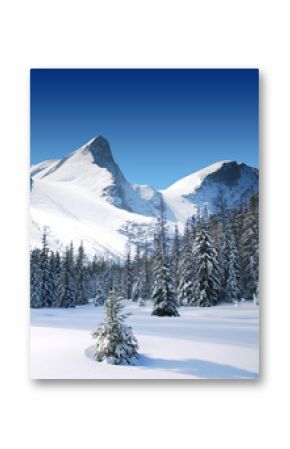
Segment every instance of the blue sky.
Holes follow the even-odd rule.
[[[258,69],[238,69],[226,70],[214,69],[157,70],[63,69],[32,69],[31,74],[31,164],[48,159],[59,158],[81,146],[96,135],[102,135],[109,140],[115,160],[129,181],[150,184],[158,188],[165,188],[175,181],[195,171],[220,160],[231,159],[258,167]]]

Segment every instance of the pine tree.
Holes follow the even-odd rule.
[[[214,203],[216,211],[215,215],[210,216],[209,221],[209,231],[212,238],[213,246],[217,253],[217,259],[219,272],[218,274],[219,282],[218,301],[224,301],[226,294],[226,289],[228,273],[229,253],[229,244],[230,238],[229,232],[230,228],[228,206],[227,208],[227,203],[222,192],[217,196],[217,197]]]
[[[223,224],[223,228],[225,228],[226,222],[226,218],[228,211],[228,204],[224,191],[221,190],[217,195],[214,201],[214,207],[215,213],[218,218],[222,223]]]
[[[176,300],[172,289],[169,266],[167,258],[166,237],[166,224],[163,199],[161,200],[160,209],[160,215],[156,232],[155,241],[155,248],[153,260],[154,260],[153,273],[153,308],[152,315],[163,316],[179,316]]]
[[[56,299],[55,280],[55,256],[53,251],[51,251],[49,255],[49,273],[48,286],[49,296],[48,294],[49,300],[49,304],[47,304],[47,307],[54,307],[56,303]]]
[[[32,249],[30,256],[30,306],[33,308],[39,308],[43,306],[41,299],[41,281],[40,258],[40,249]]]
[[[242,237],[243,253],[243,263],[244,285],[245,294],[248,298],[252,298],[257,295],[259,280],[259,218],[258,214],[259,203],[258,194],[254,194],[250,199],[249,204],[245,212],[243,233]]]
[[[144,304],[146,302],[145,301],[151,297],[151,285],[152,273],[150,256],[148,247],[148,243],[149,242],[145,241],[144,248],[144,252],[142,256],[141,263],[141,269],[143,282],[142,283],[142,289],[141,296],[143,299]]]
[[[236,247],[235,240],[233,232],[229,232],[229,251],[228,258],[229,256],[227,267],[227,273],[225,293],[225,297],[227,301],[232,302],[238,301],[240,298],[239,280],[240,276],[240,269],[238,257],[238,253]]]
[[[62,264],[60,255],[58,251],[57,251],[54,258],[53,277],[53,289],[54,293],[53,298],[53,302],[52,306],[55,307],[59,307],[60,305],[61,300],[63,292],[62,287],[63,289],[62,280]]]
[[[228,287],[229,272],[230,268],[229,266],[230,262],[232,239],[233,239],[231,223],[228,216],[223,223],[219,222],[219,231],[220,231],[218,243],[218,257],[217,257],[220,270],[220,276],[219,274],[220,284],[221,288],[220,289],[219,300],[223,300],[227,299],[229,285]]]
[[[94,305],[97,306],[103,305],[107,296],[105,290],[104,286],[104,282],[103,277],[100,276],[96,282],[95,288]]]
[[[50,275],[49,252],[49,248],[47,240],[47,230],[48,229],[44,228],[42,239],[42,247],[40,257],[40,274],[41,278],[40,293],[40,301],[42,305],[46,307],[51,307],[52,303],[50,284]]]
[[[243,262],[243,247],[242,243],[243,225],[243,206],[242,201],[239,206],[234,208],[231,212],[231,216],[230,219],[236,247],[237,251],[239,270],[239,276],[238,283],[240,298],[244,297],[244,285]]]
[[[218,294],[220,286],[219,281],[219,270],[217,258],[217,253],[214,247],[213,242],[208,227],[208,223],[202,220],[197,233],[194,249],[194,254],[196,259],[195,264],[195,293],[194,304],[195,306],[206,307],[215,305],[218,300]]]
[[[102,268],[102,284],[104,289],[105,295],[106,298],[112,288],[114,282],[112,274],[112,268],[110,260],[109,262],[105,263],[104,264]],[[121,286],[117,286],[117,287],[119,290]]]
[[[116,294],[114,286],[107,297],[105,304],[106,320],[93,334],[93,338],[96,338],[95,360],[100,362],[105,361],[112,364],[118,365],[129,364],[133,364],[138,356],[138,344],[136,339],[132,332],[132,328],[124,324],[127,315],[122,314],[123,305],[120,298]]]
[[[170,266],[171,268],[171,275],[173,290],[176,296],[177,294],[178,296],[178,291],[180,280],[180,248],[180,238],[179,234],[178,227],[179,226],[175,225],[175,230],[173,243],[170,256],[171,262]]]
[[[123,294],[122,282],[123,278],[123,272],[122,274],[123,269],[122,264],[120,260],[117,261],[119,262],[114,262],[112,266],[112,282],[109,289],[106,292],[106,297],[107,297],[109,292],[113,285],[115,285],[116,293],[116,294],[124,299]]]
[[[178,301],[179,305],[184,306],[188,306],[193,304],[194,300],[194,274],[193,253],[191,244],[189,223],[186,224],[183,237],[182,248],[182,254],[180,264],[180,279],[178,287]]]
[[[135,258],[134,259],[134,277],[132,289],[132,300],[137,302],[141,302],[142,304],[141,298],[142,300],[142,281],[141,262],[140,249],[139,245],[137,245]]]
[[[128,245],[127,254],[125,263],[124,278],[124,287],[123,285],[124,296],[126,299],[130,299],[132,295],[132,286],[133,282],[132,278],[132,274],[131,247],[131,243],[129,238]]]
[[[63,292],[60,304],[60,307],[67,308],[75,307],[75,302],[76,290],[74,276],[74,270],[73,249],[73,245],[69,245],[71,246],[66,248],[63,264]]]
[[[88,300],[88,282],[86,269],[85,265],[86,261],[86,257],[83,245],[83,241],[79,246],[78,251],[75,267],[76,292],[76,305],[82,305],[87,304]]]

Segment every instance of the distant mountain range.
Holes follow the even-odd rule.
[[[32,221],[31,240],[32,246],[40,246],[42,232],[45,225],[49,230],[49,241],[52,249],[62,250],[72,240],[77,247],[82,240],[88,254],[115,258],[124,256],[129,231],[133,240],[152,239],[152,224],[157,216],[161,198],[163,197],[170,227],[177,222],[181,230],[186,220],[197,212],[197,207],[208,203],[209,211],[214,212],[215,201],[221,192],[230,208],[240,202],[241,196],[245,201],[252,194],[258,191],[259,173],[257,169],[234,161],[221,161],[183,178],[164,190],[158,190],[151,186],[131,184],[125,177],[113,157],[109,143],[103,136],[97,136],[79,149],[58,160],[45,161],[31,167],[31,217]]]

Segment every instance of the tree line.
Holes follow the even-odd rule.
[[[95,257],[89,261],[82,244],[75,250],[72,242],[62,254],[49,248],[48,239],[48,230],[44,229],[41,247],[32,249],[30,255],[31,308],[47,307],[61,307],[66,308],[86,304],[92,298],[96,305],[103,305],[113,285],[118,295],[126,299],[131,299],[143,306],[147,300],[152,300],[153,304],[152,314],[163,316],[178,316],[178,306],[195,306],[204,307],[213,306],[223,301],[236,302],[243,298],[248,299],[258,298],[259,272],[259,203],[258,194],[253,194],[247,202],[242,201],[239,206],[229,209],[225,199],[221,193],[215,203],[215,213],[209,214],[206,204],[193,217],[187,221],[181,234],[176,225],[174,235],[169,231],[163,201],[160,205],[160,214],[152,229],[153,245],[148,242],[138,245],[131,245],[129,240],[125,261],[119,262]]]

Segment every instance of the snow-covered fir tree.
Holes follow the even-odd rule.
[[[41,253],[39,249],[32,249],[30,257],[30,304],[32,308],[39,308],[43,306],[41,299],[41,281],[40,258]]]
[[[188,306],[193,304],[194,300],[194,264],[192,244],[190,236],[190,227],[188,221],[185,226],[182,244],[182,248],[180,264],[180,270],[178,290],[178,301],[179,305],[184,306]]]
[[[258,216],[259,208],[259,198],[257,193],[251,197],[248,206],[245,212],[243,234],[242,238],[243,254],[243,260],[244,290],[247,299],[252,298],[257,295],[259,283],[259,220]]]
[[[123,289],[123,294],[124,298],[129,299],[131,299],[132,293],[132,288],[133,282],[132,275],[132,271],[131,250],[131,246],[130,237],[128,243],[127,254],[124,268]]]
[[[239,280],[240,278],[240,269],[237,249],[236,246],[234,234],[229,229],[228,233],[229,243],[228,259],[227,266],[227,272],[225,292],[225,299],[230,302],[237,302],[240,298]]]
[[[97,306],[103,305],[107,296],[106,293],[104,285],[104,281],[103,277],[99,277],[96,282],[95,289],[94,301],[94,305]]]
[[[216,305],[218,298],[218,294],[220,286],[219,281],[219,270],[216,251],[208,228],[208,223],[201,219],[201,224],[198,229],[194,246],[195,264],[195,280],[194,303],[195,306],[206,307]]]
[[[42,239],[42,246],[40,256],[40,274],[41,278],[40,291],[40,301],[43,306],[48,307],[52,305],[51,291],[50,284],[50,273],[49,252],[49,248],[47,240],[48,233],[46,228],[44,228]]]
[[[85,267],[86,261],[86,257],[83,245],[83,241],[79,246],[75,266],[75,271],[76,293],[76,305],[83,305],[87,303],[89,295],[88,292],[88,283],[86,265]]]
[[[233,208],[231,212],[230,217],[231,226],[234,237],[237,254],[239,270],[239,276],[238,283],[240,298],[244,297],[244,284],[243,279],[244,281],[243,268],[243,248],[242,244],[243,226],[243,205],[242,200],[237,207]]]
[[[138,345],[136,337],[133,335],[132,328],[126,325],[124,322],[128,315],[122,314],[123,305],[122,300],[117,296],[114,285],[106,300],[105,305],[106,320],[93,334],[93,338],[96,338],[96,343],[94,357],[99,362],[105,362],[116,365],[133,364],[138,356]]]
[[[166,223],[163,199],[161,200],[160,209],[160,215],[157,226],[155,238],[155,245],[153,259],[153,292],[152,296],[153,302],[153,306],[152,315],[163,316],[179,316],[177,308],[177,302],[172,287],[168,259],[166,241]]]
[[[62,297],[60,303],[60,307],[67,308],[75,307],[76,290],[74,274],[74,268],[73,247],[71,243],[70,247],[66,248],[63,264],[62,283],[63,281],[63,292]]]
[[[55,307],[57,303],[57,292],[55,288],[55,266],[56,262],[55,258],[55,254],[51,251],[49,255],[49,275],[48,286],[49,294],[48,296],[50,300],[49,304],[46,305],[49,307]]]
[[[72,282],[74,287],[74,303],[76,300],[76,275],[75,264],[74,245],[72,241],[71,240],[69,247],[69,251],[70,265]]]
[[[232,255],[233,245],[236,251],[235,241],[231,224],[229,217],[225,224],[225,228],[223,231],[224,238],[223,242],[223,246],[221,249],[221,257],[218,257],[219,264],[220,270],[220,277],[219,275],[221,286],[221,297],[224,301],[224,299],[231,301],[228,297],[229,291],[228,281],[230,277],[230,269],[234,267],[230,267],[230,262]],[[234,260],[236,266],[235,270],[239,275],[238,264],[238,260]],[[238,282],[238,275],[237,280]]]
[[[152,276],[151,261],[148,247],[148,243],[149,242],[145,241],[144,246],[144,252],[141,259],[141,270],[143,282],[142,283],[142,289],[141,296],[143,300],[143,302],[150,298],[151,296],[151,282]]]
[[[222,191],[223,190],[219,191],[214,201],[214,208],[215,214],[218,218],[223,224],[224,229],[225,228],[228,214],[228,209],[229,209],[227,200],[224,192]]]
[[[172,284],[175,295],[178,295],[178,290],[180,278],[180,249],[181,251],[180,244],[180,237],[177,224],[175,226],[174,238],[171,250],[170,257],[171,265],[170,263]]]
[[[123,279],[122,266],[120,260],[116,263],[112,264],[111,270],[112,272],[111,282],[108,289],[106,291],[106,296],[107,298],[109,292],[114,284],[115,286],[117,296],[124,298],[123,294],[124,292],[122,283]]]
[[[62,275],[62,263],[60,255],[58,251],[57,251],[54,257],[53,272],[53,281],[52,283],[54,292],[53,297],[53,307],[59,307],[61,300],[63,292]]]
[[[133,277],[132,294],[132,300],[136,302],[140,302],[142,298],[142,281],[141,260],[140,249],[139,245],[137,245],[136,250],[136,252],[133,265],[134,267],[133,273],[134,279]]]

